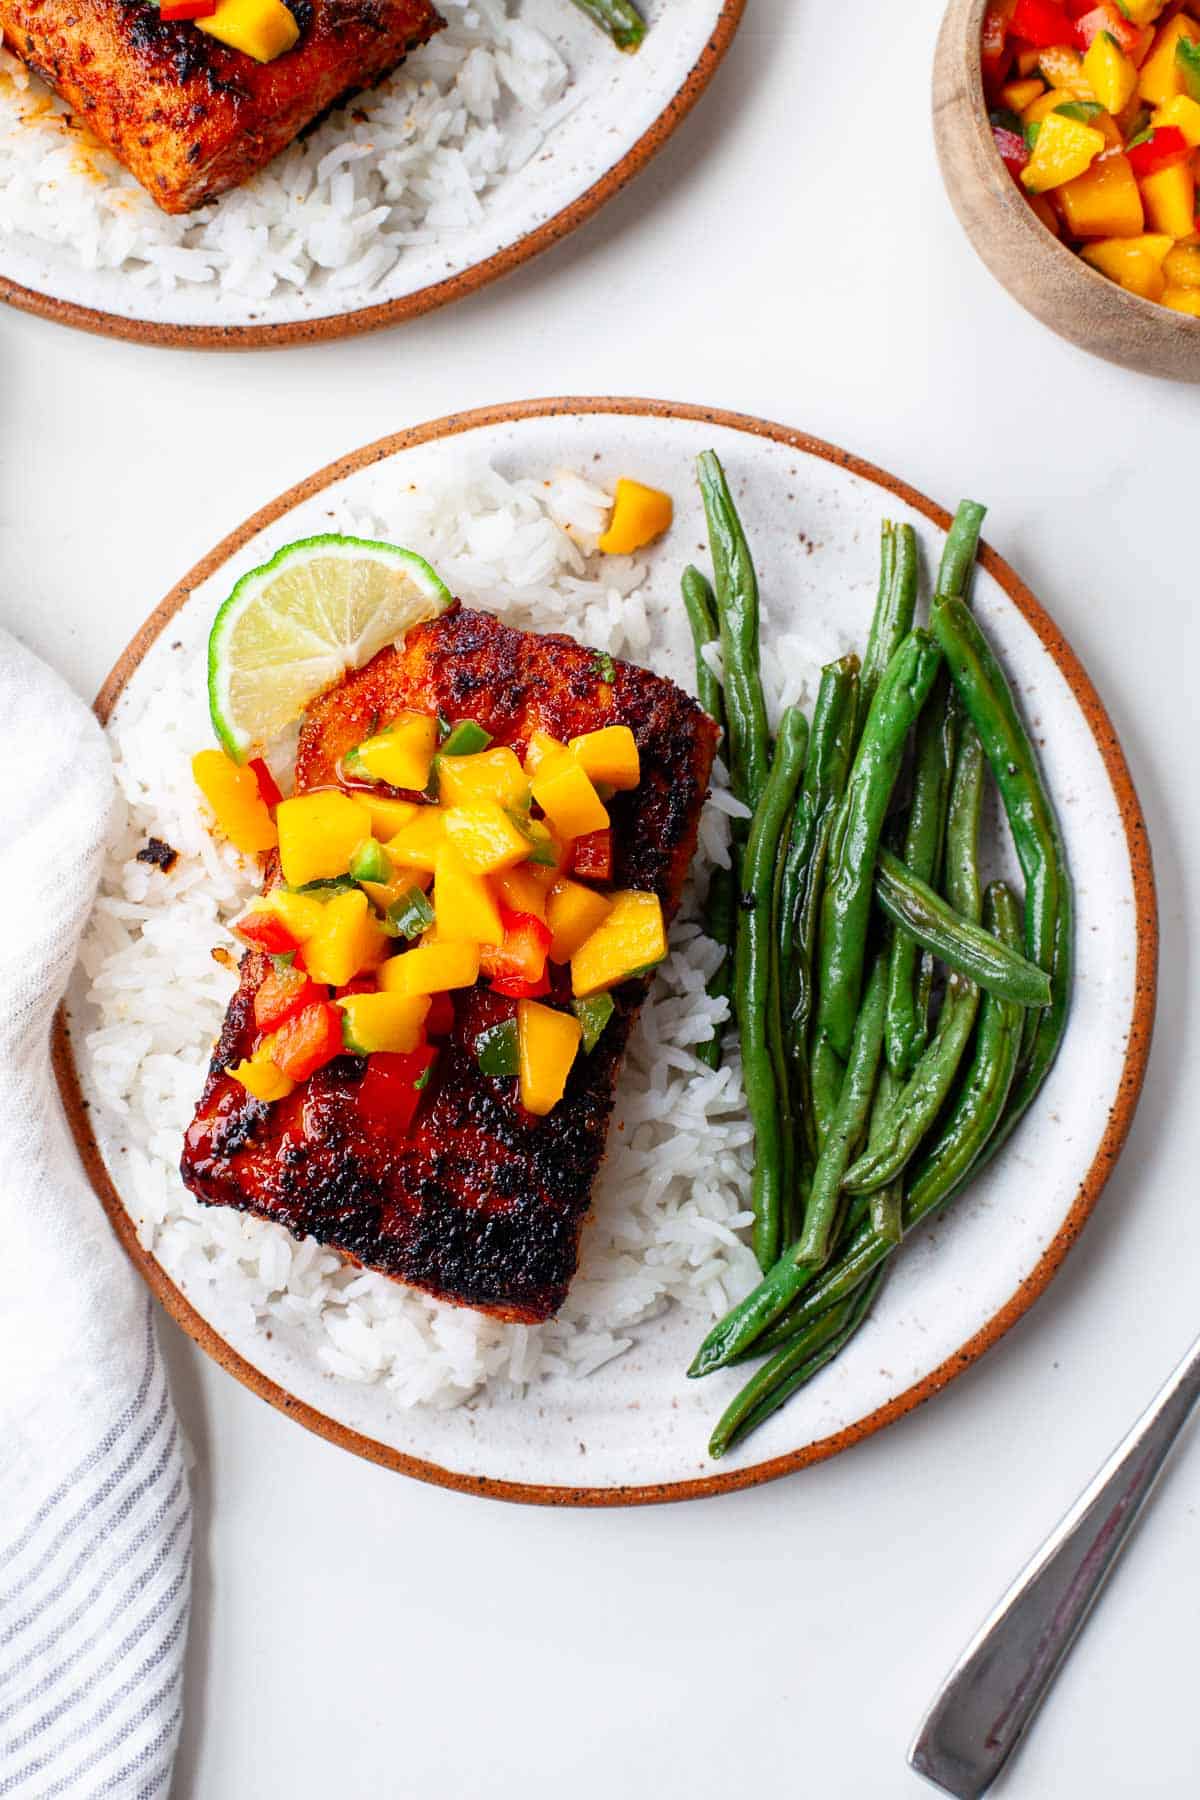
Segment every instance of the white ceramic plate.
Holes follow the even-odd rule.
[[[522,1401],[484,1396],[454,1411],[396,1408],[383,1388],[347,1384],[325,1373],[282,1331],[266,1341],[217,1290],[182,1295],[138,1244],[118,1192],[121,1120],[80,1106],[65,1039],[59,1044],[64,1091],[95,1182],[127,1247],[170,1312],[223,1364],[266,1397],[348,1448],[427,1479],[511,1498],[587,1505],[676,1498],[752,1483],[832,1453],[914,1406],[989,1346],[1044,1288],[1091,1208],[1128,1130],[1145,1065],[1153,1014],[1156,940],[1154,893],[1143,821],[1111,723],[1068,646],[1006,565],[989,552],[975,582],[975,607],[1026,705],[1058,806],[1078,894],[1078,969],[1073,1017],[1055,1070],[1009,1147],[953,1210],[906,1244],[866,1326],[831,1367],[718,1466],[704,1454],[710,1426],[745,1375],[729,1371],[696,1383],[684,1379],[697,1328],[675,1311],[638,1330],[635,1348],[582,1382],[547,1378]],[[932,549],[947,515],[891,478],[823,444],[754,420],[636,401],[549,401],[454,418],[367,448],[282,497],[224,542],[169,596],[124,655],[99,701],[106,718],[169,676],[170,659],[200,652],[215,607],[237,577],[287,541],[320,529],[332,490],[367,510],[386,510],[386,493],[441,459],[484,453],[508,476],[534,476],[559,466],[585,468],[605,484],[628,472],[675,495],[677,523],[650,556],[649,592],[668,646],[655,665],[690,686],[690,650],[677,596],[679,570],[705,536],[691,469],[697,452],[712,445],[721,454],[741,506],[774,618],[786,615],[819,650],[840,654],[845,633],[863,639],[874,593],[879,518],[911,519]]]
[[[67,324],[143,342],[229,349],[264,347],[349,335],[390,324],[458,298],[507,272],[573,230],[644,165],[694,104],[724,54],[739,22],[745,0],[647,0],[647,36],[636,55],[623,54],[567,0],[524,0],[520,14],[553,41],[570,70],[574,108],[556,124],[539,152],[485,196],[482,218],[472,227],[439,232],[431,243],[407,247],[391,274],[368,291],[288,289],[264,301],[213,292],[215,284],[181,285],[171,294],[147,288],[122,269],[88,270],[71,246],[49,246],[26,235],[0,234],[0,299]],[[408,59],[407,72],[419,70],[419,50]]]

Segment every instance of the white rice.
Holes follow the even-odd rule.
[[[347,1266],[313,1241],[297,1242],[282,1227],[194,1202],[177,1175],[181,1143],[235,979],[211,958],[214,945],[238,949],[226,926],[256,886],[255,870],[205,830],[188,767],[191,752],[210,741],[201,658],[195,656],[172,683],[120,711],[110,732],[120,795],[101,894],[81,955],[94,1011],[82,1041],[84,1067],[115,1173],[143,1243],[204,1311],[203,1287],[216,1283],[225,1302],[236,1296],[247,1326],[266,1333],[283,1327],[335,1378],[385,1384],[400,1404],[456,1405],[488,1382],[526,1386],[549,1373],[585,1376],[629,1347],[639,1326],[673,1304],[695,1313],[697,1332],[751,1286],[757,1271],[745,1240],[752,1141],[735,1050],[714,1074],[692,1052],[728,1010],[703,991],[720,954],[695,923],[696,904],[714,864],[728,865],[729,819],[743,810],[727,791],[720,766],[703,818],[695,875],[629,1051],[577,1276],[560,1317],[538,1328],[505,1325]],[[380,518],[337,510],[331,524],[407,543],[430,557],[455,592],[538,630],[562,629],[611,653],[654,661],[655,618],[637,564],[590,554],[610,500],[573,473],[513,484],[484,465],[399,494]],[[788,640],[779,640],[771,702],[804,695]],[[134,859],[150,833],[166,839],[181,855],[169,876]]]
[[[0,243],[8,233],[67,248],[84,270],[122,270],[139,286],[164,294],[202,284],[215,294],[263,301],[276,293],[369,293],[389,274],[408,248],[476,224],[497,185],[538,153],[552,129],[577,104],[571,71],[551,39],[520,17],[520,0],[438,0],[448,26],[376,88],[358,96],[239,188],[189,215],[163,215],[135,180],[14,55],[0,47]]]

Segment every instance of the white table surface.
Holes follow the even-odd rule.
[[[988,533],[1065,627],[1118,723],[1150,823],[1163,912],[1163,996],[1148,1086],[1124,1161],[1059,1280],[1002,1344],[928,1407],[835,1461],[750,1493],[660,1510],[559,1514],[462,1499],[369,1467],[295,1427],[216,1370],[164,1319],[176,1395],[195,1450],[200,1532],[178,1800],[302,1800],[398,1794],[709,1800],[753,1791],[888,1800],[927,1791],[904,1767],[905,1746],[939,1678],[993,1601],[1147,1400],[1198,1325],[1197,1122],[1185,1074],[1200,1052],[1198,976],[1185,929],[1200,878],[1192,730],[1200,638],[1195,622],[1200,392],[1117,371],[1059,342],[1008,300],[971,253],[944,201],[930,142],[927,93],[937,9],[859,0],[843,9],[754,0],[736,45],[703,104],[652,168],[574,238],[495,289],[398,331],[329,347],[231,358],[169,353],[88,338],[6,311],[0,318],[0,617],[90,696],[136,624],[194,559],[259,503],[341,452],[398,427],[459,408],[531,394],[629,392],[722,404],[803,426],[891,468],[949,506],[965,491],[991,502]],[[1200,1444],[1186,1442],[1029,1741],[994,1792],[1012,1800],[1178,1796],[1193,1790],[1200,1753],[1194,1675]]]

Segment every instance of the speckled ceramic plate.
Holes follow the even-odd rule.
[[[1004,561],[985,550],[974,603],[1032,718],[1059,810],[1078,892],[1078,976],[1073,1018],[1054,1072],[1008,1148],[951,1212],[906,1244],[867,1324],[836,1363],[718,1466],[704,1454],[710,1426],[742,1378],[737,1372],[685,1381],[696,1326],[674,1310],[638,1330],[636,1347],[585,1380],[546,1379],[522,1401],[487,1395],[454,1411],[399,1410],[382,1388],[349,1385],[324,1372],[282,1331],[267,1339],[214,1289],[186,1296],[140,1246],[119,1191],[121,1120],[84,1107],[67,1035],[57,1045],[62,1088],[88,1168],[123,1243],[169,1312],[213,1357],[255,1391],[334,1442],[408,1474],[468,1491],[553,1504],[617,1504],[690,1497],[750,1485],[831,1455],[913,1408],[990,1347],[1045,1288],[1087,1217],[1121,1148],[1137,1101],[1153,1026],[1157,930],[1152,874],[1142,815],[1113,728],[1089,680],[1054,624]],[[641,401],[537,401],[443,420],[370,445],[285,494],[230,535],[168,596],[121,658],[97,703],[105,719],[169,676],[171,645],[200,648],[215,601],[281,543],[319,529],[333,489],[365,509],[386,509],[386,493],[443,459],[484,452],[508,475],[536,476],[558,466],[586,468],[604,482],[626,472],[667,489],[677,498],[676,525],[650,556],[649,597],[665,641],[655,666],[688,681],[689,649],[677,597],[679,570],[704,537],[691,468],[701,448],[717,447],[740,499],[771,608],[823,652],[840,653],[842,632],[862,638],[872,605],[880,516],[945,526],[948,514],[889,475],[794,431],[733,415]]]
[[[485,196],[481,219],[472,226],[436,232],[429,243],[408,246],[390,275],[369,290],[289,289],[263,301],[213,293],[211,285],[180,285],[172,294],[149,289],[126,270],[87,269],[71,246],[50,246],[25,235],[0,235],[0,300],[64,324],[144,343],[223,350],[265,348],[347,336],[397,323],[457,299],[507,273],[574,230],[646,164],[696,103],[733,39],[746,0],[646,0],[649,29],[637,54],[623,54],[566,0],[524,0],[521,14],[555,43],[571,72],[572,109],[553,127],[539,152]]]

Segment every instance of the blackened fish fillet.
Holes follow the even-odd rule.
[[[454,1032],[442,1045],[410,1137],[396,1136],[366,1060],[340,1057],[273,1106],[255,1100],[224,1072],[254,1048],[253,996],[269,965],[264,956],[248,953],[186,1144],[181,1168],[185,1182],[201,1201],[244,1209],[316,1238],[356,1262],[448,1300],[512,1320],[543,1321],[560,1307],[575,1271],[580,1231],[600,1164],[624,1047],[646,991],[645,979],[629,981],[614,993],[616,1011],[592,1054],[578,1056],[563,1100],[543,1119],[524,1113],[509,1082],[481,1075],[471,1048],[482,1029],[514,1013],[516,1005],[483,985],[457,994]],[[613,723],[627,723],[639,742],[641,783],[609,802],[614,848],[614,886],[657,892],[670,921],[690,863],[716,742],[716,727],[694,702],[670,681],[557,636],[517,632],[486,613],[459,608],[410,633],[401,649],[387,649],[312,705],[297,753],[297,790],[333,784],[344,752],[406,707],[473,719],[520,755],[536,727],[563,739]],[[554,968],[555,998],[569,995],[568,971]]]

